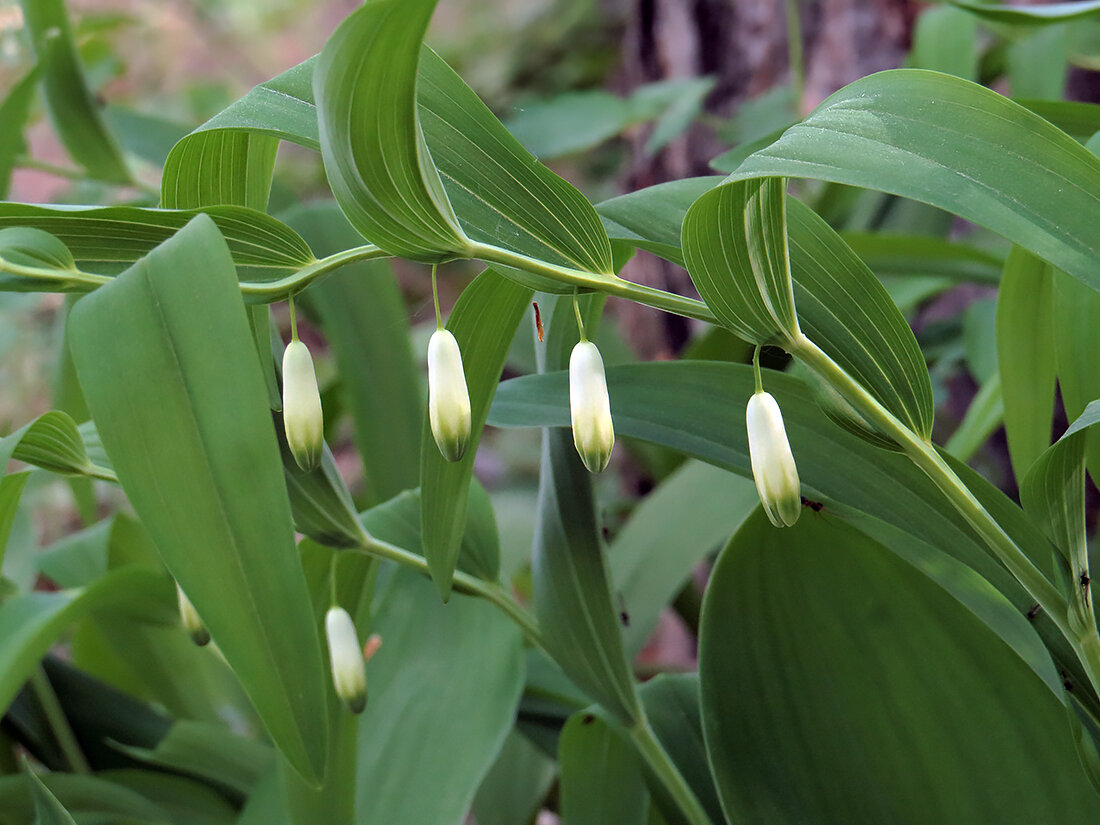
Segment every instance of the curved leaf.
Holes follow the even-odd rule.
[[[986,21],[1015,24],[1045,24],[1056,23],[1093,16],[1100,14],[1100,3],[1095,0],[1080,0],[1040,5],[1027,5],[1013,6],[951,0],[952,5],[971,13]]]
[[[42,783],[38,776],[29,770],[26,774],[34,802],[35,814],[35,825],[76,825],[74,820],[57,799]]]
[[[613,822],[623,825],[646,825],[649,801],[643,776],[643,764],[635,748],[606,722],[588,711],[581,711],[571,716],[562,731],[558,747],[558,759],[561,765],[560,787],[562,819],[570,825],[602,825]]]
[[[94,97],[87,85],[63,0],[23,0],[22,4],[31,40],[38,62],[46,104],[58,136],[71,156],[95,178],[109,182],[130,183],[132,178],[117,143],[107,128]]]
[[[169,825],[170,820],[161,808],[137,792],[97,777],[54,772],[42,776],[41,782],[66,810],[80,817],[79,822],[133,822],[142,825]],[[0,777],[0,816],[7,820],[24,823],[33,821],[35,796],[25,775],[18,774]]]
[[[23,136],[34,97],[35,86],[38,79],[38,70],[36,66],[13,86],[0,104],[0,200],[8,197],[12,173],[18,157],[26,151],[26,143]]]
[[[749,520],[722,554],[712,576],[704,604],[700,646],[700,676],[704,733],[713,772],[728,821],[844,823],[991,823],[1042,821],[1053,810],[1069,821],[1093,821],[1100,812],[1100,803],[1079,767],[1061,703],[995,635],[927,579],[852,528],[823,513],[804,518],[791,530],[773,530],[761,514]]]
[[[455,336],[460,346],[471,405],[471,435],[464,457],[458,462],[447,461],[436,446],[427,417],[423,418],[420,457],[421,500],[422,504],[421,527],[422,542],[431,575],[443,599],[449,598],[455,566],[460,552],[475,457],[486,417],[517,327],[524,316],[532,294],[530,290],[502,276],[492,269],[486,269],[463,291],[449,317],[447,327]]]
[[[465,252],[469,246],[445,192],[422,133],[416,104],[417,68],[423,37],[437,0],[378,0],[353,12],[330,37],[316,64],[313,83],[317,102],[320,144],[330,185],[340,208],[360,233],[391,255],[434,263]]]
[[[76,425],[68,414],[54,410],[44,414],[15,432],[0,440],[0,472],[12,458],[61,474],[104,475],[104,469],[94,466],[88,457],[82,437]]]
[[[1099,290],[1100,277],[1094,263],[1100,255],[1100,244],[1092,218],[1100,209],[1100,160],[1056,127],[1021,106],[981,86],[946,75],[918,70],[895,70],[875,74],[852,83],[823,102],[806,120],[788,130],[779,141],[751,156],[727,179],[731,182],[773,176],[813,178],[879,190],[934,205],[993,230]]]
[[[91,262],[130,262],[135,261],[169,238],[201,212],[209,214],[225,238],[236,265],[244,267],[270,267],[286,269],[300,269],[316,260],[310,248],[300,236],[280,221],[256,210],[233,206],[209,207],[204,209],[170,210],[120,206],[107,207],[39,206],[0,202],[0,231],[7,227],[31,227],[51,233],[69,249],[76,260]]]
[[[289,504],[264,386],[230,255],[211,218],[200,216],[114,281],[82,299],[71,311],[68,328],[74,363],[97,428],[125,491],[170,570],[198,610],[280,749],[306,779],[320,779],[325,751],[324,700],[321,653],[305,582],[295,549]]]

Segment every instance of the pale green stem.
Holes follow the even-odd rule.
[[[552,264],[524,255],[486,244],[474,244],[473,254],[482,260],[519,269],[579,288],[599,291],[612,296],[626,298],[651,307],[683,316],[714,323],[716,319],[703,302],[650,287],[630,282],[611,274],[598,274]]]
[[[431,283],[435,315],[437,326],[437,331],[444,329],[441,312],[439,299],[437,278],[438,264],[433,262],[431,272]]]
[[[755,390],[758,394],[763,392],[762,377],[759,359],[761,348],[759,345],[755,347],[753,355],[753,366],[755,385]]]
[[[545,649],[541,631],[533,617],[524,609],[498,584],[482,580],[457,570],[454,574],[454,588],[457,592],[485,599],[495,605],[519,626],[532,644]],[[391,561],[416,570],[426,576],[431,576],[425,557],[376,538],[359,524],[359,550],[377,558]]]
[[[1100,642],[1094,632],[1084,632],[1071,621],[1067,602],[1055,587],[1018,546],[949,466],[931,443],[921,438],[886,409],[812,341],[802,335],[785,345],[789,351],[830,384],[865,417],[894,440],[906,455],[931,479],[989,547],[993,554],[1028,592],[1055,624],[1074,649],[1094,688],[1100,693]]]
[[[643,759],[675,801],[690,825],[712,825],[709,817],[696,796],[656,737],[643,711],[637,722],[630,729],[630,736]]]
[[[113,280],[111,277],[84,272],[75,268],[69,269],[61,269],[34,267],[15,263],[0,257],[0,273],[5,273],[56,282],[63,287],[77,286],[84,287],[89,291]]]
[[[239,285],[243,295],[255,303],[269,303],[282,300],[291,294],[300,291],[318,279],[347,264],[390,256],[373,245],[364,245],[339,252],[316,261],[285,277],[277,280],[258,282],[241,281]]]
[[[30,679],[30,685],[44,712],[48,723],[56,738],[59,746],[73,772],[88,775],[92,773],[91,768],[79,746],[78,742],[61,705],[42,667],[38,666]]]
[[[575,290],[572,297],[573,307],[578,327],[579,339],[582,343],[587,341],[583,320],[579,307],[578,292]]]
[[[289,316],[291,331],[291,338],[292,342],[297,342],[299,339],[297,325],[296,313],[293,294],[292,294],[287,298]]]

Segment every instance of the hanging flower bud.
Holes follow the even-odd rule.
[[[197,646],[204,646],[209,643],[211,637],[194,607],[178,583],[176,584],[178,607],[182,625]]]
[[[750,399],[747,407],[746,422],[752,470],[758,493],[769,519],[776,527],[793,526],[801,513],[800,482],[778,404],[770,393],[758,391]]]
[[[320,461],[323,445],[323,413],[312,358],[306,345],[299,340],[293,340],[286,348],[283,360],[283,410],[284,424],[287,441],[297,463],[305,472],[315,469]]]
[[[367,699],[364,661],[353,620],[346,610],[334,605],[327,611],[325,624],[334,686],[337,694],[352,712],[358,714],[365,708]]]
[[[604,369],[602,358],[596,345],[587,341],[581,341],[572,349],[569,370],[571,425],[576,449],[587,469],[594,473],[600,472],[607,466],[614,444],[614,433]]]
[[[471,430],[471,407],[458,342],[450,331],[440,328],[430,338],[428,350],[429,418],[432,432],[441,454],[449,461],[459,461],[465,453]]]

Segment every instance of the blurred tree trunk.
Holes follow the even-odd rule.
[[[627,21],[619,86],[625,92],[648,82],[701,75],[713,76],[717,83],[707,102],[707,112],[729,118],[741,103],[789,79],[785,0],[607,0]],[[866,74],[899,65],[909,45],[913,19],[918,9],[915,0],[799,0],[806,71],[803,111],[807,111],[833,91]],[[726,148],[709,129],[698,125],[653,157],[644,152],[645,132],[631,137],[631,156],[624,184],[626,192],[678,178],[713,174],[707,162]],[[687,320],[626,303],[619,307],[626,336],[643,358],[658,358],[676,353],[690,337]],[[695,293],[684,271],[643,253],[630,263],[626,275],[634,280],[685,294]]]

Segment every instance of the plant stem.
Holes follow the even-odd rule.
[[[811,340],[801,335],[785,344],[789,351],[830,384],[861,413],[895,441],[907,456],[932,480],[969,524],[983,539],[994,555],[1039,604],[1071,645],[1096,691],[1100,693],[1100,641],[1094,632],[1084,632],[1074,627],[1069,615],[1069,606],[1059,591],[1033,563],[954,472],[931,443],[921,438],[897,419]]]
[[[457,592],[485,599],[495,605],[519,626],[531,643],[544,650],[545,646],[541,632],[534,618],[524,609],[498,584],[482,580],[457,570],[454,575],[454,588]],[[380,559],[389,560],[416,570],[426,576],[431,576],[425,557],[376,538],[360,525],[359,547],[363,552]]]
[[[30,679],[30,685],[44,712],[48,723],[71,769],[76,773],[88,775],[92,773],[91,768],[80,748],[74,733],[43,668],[38,666]]]
[[[284,299],[344,265],[361,261],[390,257],[377,247],[369,244],[342,251],[318,260],[281,279],[257,282],[241,281],[239,285],[245,300],[254,303],[273,303]]]
[[[709,817],[694,793],[657,739],[643,710],[641,715],[630,731],[631,738],[646,763],[675,801],[687,820],[692,825],[712,825]]]
[[[552,264],[524,255],[490,245],[478,243],[474,245],[474,255],[489,263],[495,263],[519,269],[579,288],[588,289],[627,299],[668,312],[716,324],[716,319],[703,302],[624,280],[612,274],[598,274]]]
[[[60,166],[49,162],[27,156],[21,156],[16,159],[15,165],[20,168],[40,172],[68,180],[96,182],[114,186],[127,186],[135,188],[145,194],[160,199],[160,192],[157,188],[136,180],[126,182],[101,180],[92,176],[83,170]]]
[[[789,62],[792,88],[796,104],[798,115],[802,116],[802,105],[804,96],[805,72],[803,57],[801,24],[798,0],[786,0],[786,16]]]

